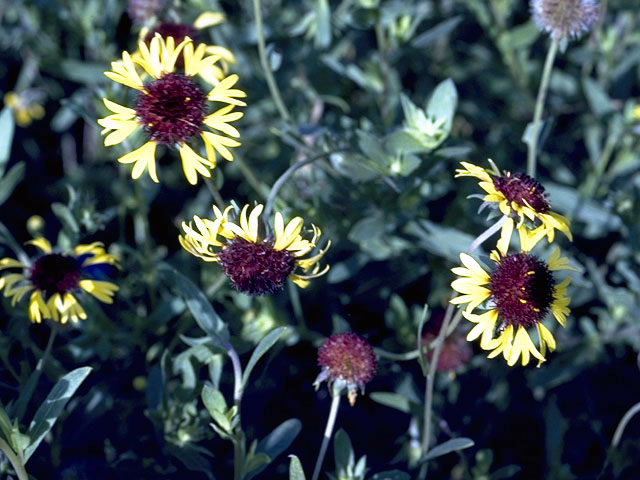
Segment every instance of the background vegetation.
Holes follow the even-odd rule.
[[[159,11],[158,19],[190,23],[205,10],[225,12],[226,22],[201,32],[201,41],[222,45],[234,51],[240,86],[248,95],[244,118],[238,123],[242,136],[234,163],[220,161],[212,176],[223,199],[240,204],[265,201],[275,181],[293,164],[307,161],[277,191],[275,209],[318,225],[333,245],[325,257],[332,270],[303,290],[292,287],[261,298],[235,292],[219,268],[188,255],[178,244],[181,223],[196,214],[208,217],[213,199],[206,185],[189,186],[173,153],[160,160],[162,184],[130,179],[130,169],[115,162],[124,151],[104,147],[96,119],[106,114],[101,100],[111,86],[103,73],[123,50],[133,51],[141,25],[133,23],[124,0],[13,1],[0,5],[0,91],[22,93],[44,108],[44,116],[27,126],[16,125],[8,107],[0,115],[0,219],[4,256],[11,256],[11,244],[31,239],[26,219],[41,215],[46,237],[64,242],[102,241],[123,259],[114,305],[87,304],[89,320],[60,328],[42,375],[22,417],[14,409],[45,349],[51,324],[30,324],[24,303],[13,307],[5,297],[0,316],[0,400],[23,435],[54,384],[66,373],[84,366],[92,369],[25,467],[37,479],[186,478],[233,478],[233,444],[224,438],[224,420],[212,418],[201,398],[205,383],[232,403],[233,376],[229,359],[201,329],[205,316],[194,315],[194,302],[213,306],[245,366],[259,341],[279,326],[270,349],[252,372],[242,402],[242,427],[249,445],[293,418],[258,448],[270,461],[246,472],[262,478],[287,478],[290,453],[297,456],[309,477],[318,451],[331,397],[326,386],[314,392],[317,347],[333,332],[354,330],[377,348],[400,355],[415,350],[423,305],[429,305],[426,330],[435,331],[446,307],[458,255],[489,224],[477,213],[476,182],[452,177],[460,160],[483,165],[491,157],[502,170],[525,171],[527,150],[522,136],[531,119],[549,40],[532,22],[527,2],[514,0],[265,0],[260,2],[269,61],[286,107],[279,111],[268,89],[258,53],[254,2],[177,0]],[[579,269],[570,288],[572,313],[566,329],[556,330],[558,349],[542,367],[507,367],[501,359],[490,360],[473,344],[474,356],[454,373],[438,373],[435,389],[432,446],[460,437],[471,439],[474,446],[428,460],[430,479],[640,478],[640,419],[632,419],[617,447],[610,447],[614,431],[624,413],[640,399],[640,119],[634,112],[640,92],[640,14],[631,1],[603,1],[604,16],[590,33],[558,54],[547,99],[538,172],[555,210],[572,219],[573,244],[560,239],[563,251]],[[366,454],[367,478],[416,478],[425,380],[417,360],[395,361],[381,351],[378,372],[354,407],[342,406],[337,425],[349,435],[356,460]],[[342,432],[335,441],[341,454],[327,460],[324,469],[341,479],[365,477],[349,470],[348,440]],[[11,477],[12,466],[3,456],[0,470]],[[466,335],[470,325],[464,321],[455,335]],[[174,278],[170,265],[183,275]]]

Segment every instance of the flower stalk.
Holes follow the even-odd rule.
[[[552,38],[551,44],[547,53],[537,97],[534,111],[534,115],[532,125],[532,133],[528,143],[527,170],[528,175],[535,178],[537,167],[537,153],[538,142],[541,126],[541,121],[552,70],[559,44],[559,42],[556,38]]]
[[[322,442],[321,446],[312,476],[312,480],[317,480],[320,474],[322,466],[329,442],[332,436],[338,411],[341,394],[332,395],[332,401],[328,418]]]

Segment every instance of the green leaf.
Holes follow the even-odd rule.
[[[82,367],[72,371],[64,376],[56,383],[47,397],[38,409],[28,429],[27,434],[31,440],[30,445],[25,449],[24,456],[25,464],[37,448],[46,435],[51,429],[64,409],[67,403],[91,371],[92,367]]]
[[[410,480],[411,477],[406,473],[401,471],[395,470],[391,470],[393,471],[388,471],[382,472],[375,474],[371,477],[371,480]]]
[[[434,91],[426,107],[426,112],[428,117],[438,120],[444,120],[444,125],[447,132],[450,130],[457,105],[458,97],[457,91],[454,83],[451,79],[447,79],[439,84]]]
[[[372,400],[380,404],[396,409],[405,413],[410,413],[410,404],[409,400],[405,397],[396,393],[390,392],[373,392],[368,395]]]
[[[452,227],[446,227],[423,219],[422,221],[409,223],[406,228],[407,233],[417,236],[422,246],[431,253],[435,254],[454,262],[459,262],[459,254],[467,250],[476,237]],[[481,253],[479,248],[477,253]]]
[[[11,421],[7,413],[4,408],[0,404],[0,431],[7,441],[11,436],[13,428],[11,424]]]
[[[12,167],[4,176],[0,182],[0,205],[4,203],[12,194],[16,186],[23,180],[25,172],[25,162],[21,161]]]
[[[275,428],[275,429],[259,442],[257,449],[258,452],[262,452],[268,455],[271,459],[275,459],[279,455],[285,451],[292,443],[300,432],[302,428],[302,423],[297,419],[288,419]]]
[[[453,31],[464,18],[461,16],[456,16],[439,23],[416,37],[411,43],[414,48],[423,48],[428,46],[440,39],[453,32]]]
[[[289,480],[306,480],[305,474],[300,461],[297,456],[291,454],[290,459],[291,457],[289,472]]]
[[[209,413],[213,418],[214,412],[224,413],[228,408],[224,397],[220,391],[215,389],[209,385],[205,384],[202,390],[201,397],[206,408]]]
[[[540,33],[533,20],[522,25],[520,25],[508,31],[501,33],[498,38],[499,47],[501,51],[513,51],[526,49],[533,44],[538,37]]]
[[[104,76],[105,66],[100,63],[90,63],[83,61],[66,59],[62,61],[59,66],[62,74],[68,79],[80,83],[94,85],[104,81]]]
[[[331,13],[328,1],[326,0],[317,0],[315,8],[316,20],[315,43],[315,48],[327,48],[331,42]]]
[[[64,227],[66,227],[70,232],[77,233],[79,232],[79,228],[78,224],[71,211],[67,206],[61,203],[55,203],[50,206],[53,212],[58,218]]]
[[[277,341],[286,331],[288,327],[278,327],[265,336],[259,343],[254,350],[244,371],[242,379],[242,387],[244,388],[247,384],[250,375],[255,366],[260,359]]]
[[[592,111],[597,116],[602,116],[615,110],[614,109],[612,102],[609,96],[601,86],[597,82],[588,77],[583,79],[583,87],[585,95]]]
[[[215,346],[227,350],[229,335],[228,329],[225,323],[217,314],[206,297],[196,286],[193,282],[167,264],[162,264],[158,269],[159,274],[170,288],[176,288],[182,295],[189,310],[200,328],[211,337],[211,339]]]
[[[15,124],[13,115],[11,111],[8,107],[4,107],[0,113],[0,132],[3,132],[0,136],[0,173],[4,172],[7,163],[10,157],[13,137],[14,136]]]
[[[346,472],[349,468],[353,468],[355,462],[355,458],[352,444],[348,435],[342,428],[334,435],[334,454],[336,469],[337,472]]]
[[[269,456],[263,453],[257,453],[249,458],[245,464],[245,471],[249,473],[245,475],[244,480],[249,480],[254,477],[268,465],[272,460]]]
[[[427,454],[420,458],[419,463],[423,463],[425,462],[444,455],[453,452],[471,447],[475,444],[471,439],[467,438],[455,438],[438,445],[429,451]]]

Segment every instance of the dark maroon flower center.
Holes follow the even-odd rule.
[[[168,23],[160,23],[145,36],[145,43],[150,43],[157,32],[164,38],[173,37],[176,45],[180,44],[187,36],[192,39],[194,43],[197,43],[197,32],[195,28],[186,24],[166,22]]]
[[[318,364],[326,368],[330,380],[334,381],[338,379],[343,379],[348,382],[355,383],[359,385],[363,385],[372,379],[375,373],[377,366],[377,362],[371,345],[364,339],[353,333],[344,333],[333,335],[328,338],[318,351]]]
[[[36,260],[30,270],[29,277],[32,284],[39,290],[45,293],[47,297],[56,293],[64,294],[77,286],[81,275],[81,265],[75,257],[61,254],[48,254],[40,257]]]
[[[199,86],[189,78],[181,74],[169,73],[145,85],[145,90],[140,93],[136,107],[136,113],[145,130],[156,143],[166,144],[183,143],[200,131],[206,111],[206,96]]]
[[[490,288],[493,301],[500,316],[507,324],[526,327],[534,325],[547,314],[552,303],[555,289],[554,278],[547,265],[531,254],[520,253],[504,257],[499,262],[495,270],[490,277]]]
[[[537,213],[545,213],[549,211],[550,206],[546,198],[544,187],[534,179],[525,173],[518,173],[512,174],[507,171],[504,176],[494,178],[494,185],[497,191],[503,194],[509,203],[514,202],[522,207],[529,205]]]
[[[274,250],[272,240],[255,243],[236,237],[219,253],[219,262],[224,272],[230,279],[237,290],[252,295],[260,295],[273,292],[281,288],[296,266],[296,257],[287,250]]]

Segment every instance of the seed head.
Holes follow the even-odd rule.
[[[598,20],[600,16],[600,6],[598,0],[531,0],[531,7],[532,15],[539,29],[548,33],[554,40],[571,39],[577,39],[583,34],[588,32]]]
[[[372,347],[366,340],[353,333],[343,333],[330,336],[318,351],[318,364],[324,368],[316,381],[316,385],[327,378],[329,385],[337,381],[343,382],[347,386],[349,402],[354,405],[357,394],[357,389],[363,390],[365,384],[373,378],[377,367],[377,361]]]

